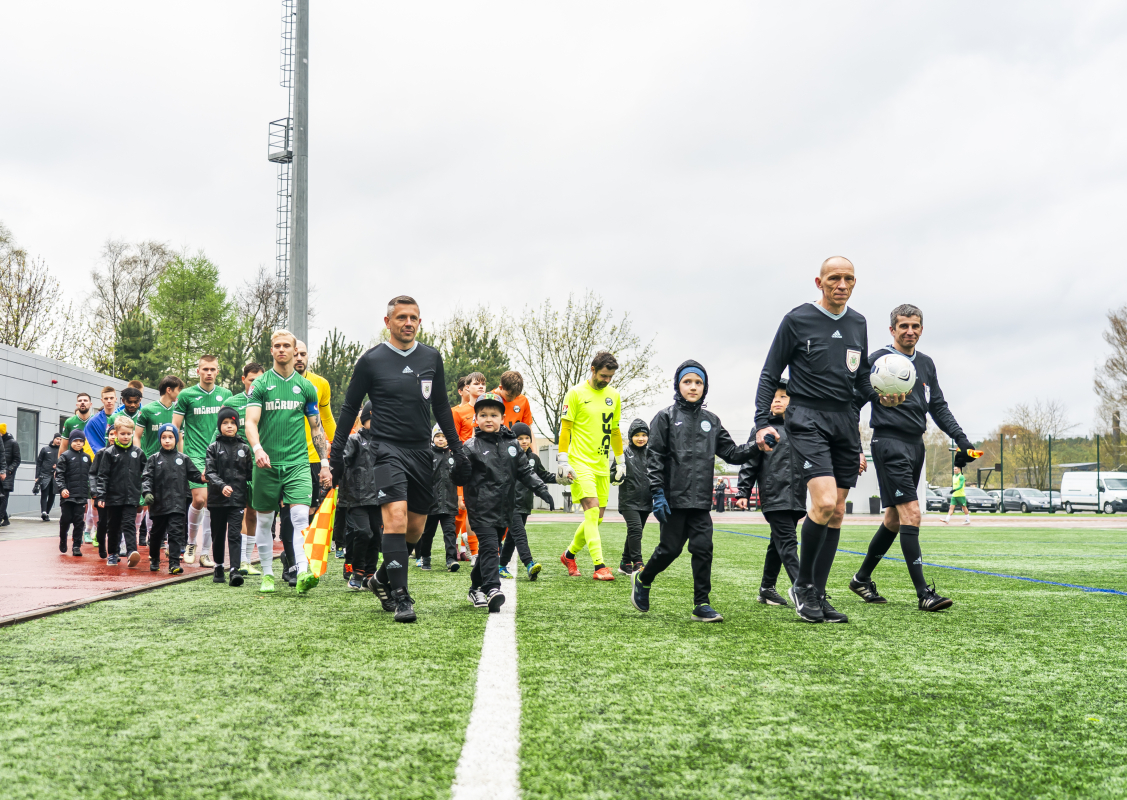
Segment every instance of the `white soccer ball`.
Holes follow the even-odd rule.
[[[896,353],[890,353],[876,359],[871,368],[871,385],[878,394],[885,395],[893,395],[906,393],[913,389],[916,382],[916,372],[913,362],[903,355]]]

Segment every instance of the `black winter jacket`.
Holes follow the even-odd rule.
[[[15,474],[22,461],[20,448],[18,443],[11,433],[5,433],[0,440],[4,453],[4,465],[2,471],[7,474],[3,482],[3,490],[9,492],[14,491]]]
[[[101,451],[95,474],[95,493],[99,501],[104,501],[106,506],[138,506],[142,493],[142,474],[146,461],[143,451],[135,445],[123,448],[112,442]]]
[[[42,490],[46,489],[53,481],[53,476],[54,470],[58,457],[58,449],[47,445],[42,448],[37,457],[36,461],[35,484]]]
[[[652,498],[647,471],[647,460],[648,446],[638,447],[633,444],[633,436],[640,431],[650,432],[644,420],[636,419],[629,425],[628,438],[623,454],[626,467],[626,475],[618,491],[618,510],[631,510],[648,513],[652,511]]]
[[[748,443],[752,449],[752,458],[740,469],[737,486],[737,497],[749,498],[753,487],[757,482],[759,487],[758,503],[761,511],[806,511],[806,489],[800,471],[796,469],[792,459],[793,451],[785,431],[783,417],[771,417],[767,422],[779,432],[778,444],[769,452],[761,452],[755,444],[755,432],[753,431]]]
[[[196,466],[186,454],[161,448],[148,459],[142,475],[141,486],[141,495],[153,494],[155,500],[149,510],[150,516],[156,516],[187,512],[187,500],[191,493],[189,482],[204,483],[204,477]]]
[[[532,510],[534,494],[532,490],[522,483],[517,483],[515,487],[515,503],[514,508],[517,513],[530,514]],[[555,474],[547,471],[536,453],[529,449],[524,452],[534,472],[545,484],[557,482]]]
[[[85,503],[90,495],[90,471],[92,466],[90,457],[82,450],[76,452],[68,447],[58,459],[56,463],[54,478],[56,490],[60,495],[64,489],[70,492],[69,498],[63,498],[60,502]]]
[[[455,463],[452,451],[448,448],[442,448],[432,445],[432,481],[433,501],[428,513],[433,515],[458,513],[458,496],[452,473]]]
[[[227,507],[246,508],[248,504],[248,482],[251,476],[254,461],[251,448],[241,436],[230,437],[219,435],[206,449],[205,475],[208,485],[208,507]],[[224,495],[222,489],[229,484],[234,490],[229,497]]]
[[[713,504],[715,456],[731,464],[743,464],[753,457],[749,445],[737,446],[721,424],[718,416],[703,407],[708,388],[707,373],[699,363],[689,360],[681,364],[674,373],[675,401],[673,405],[658,412],[650,423],[650,439],[648,445],[648,472],[651,495],[662,489],[671,508],[709,510]],[[704,392],[699,402],[690,403],[682,398],[677,387],[676,375],[691,365],[705,373]]]
[[[515,485],[518,480],[541,496],[548,494],[544,482],[535,474],[527,457],[507,427],[498,433],[486,433],[479,431],[463,445],[468,458],[468,475],[458,473],[457,467],[454,476],[455,482],[464,487],[464,502],[467,508],[470,530],[487,527],[506,528],[511,524],[515,503]]]
[[[375,466],[379,445],[370,429],[360,428],[357,432],[350,435],[345,443],[343,455],[344,470],[339,490],[340,502],[347,508],[381,505],[381,501],[378,495],[382,487],[377,485]]]

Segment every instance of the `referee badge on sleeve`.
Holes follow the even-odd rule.
[[[849,349],[846,352],[846,365],[850,372],[856,372],[860,363],[861,352],[859,350]]]
[[[422,380],[420,383],[423,398],[429,400],[432,392],[432,380]]]

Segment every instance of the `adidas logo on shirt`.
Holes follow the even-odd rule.
[[[835,330],[836,331],[832,334],[831,338],[841,339],[843,337],[842,336],[839,331]]]
[[[805,469],[809,469],[813,466],[812,465],[809,461],[805,461],[803,467]]]
[[[402,372],[405,374],[412,374],[413,372],[409,366],[405,366]]]

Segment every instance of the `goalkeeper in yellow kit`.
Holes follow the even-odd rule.
[[[565,397],[557,460],[557,481],[564,485],[572,484],[572,493],[579,501],[584,513],[584,520],[577,530],[571,544],[560,557],[570,576],[580,576],[575,557],[586,546],[593,562],[595,580],[614,581],[614,575],[605,565],[602,552],[599,524],[608,501],[611,478],[609,470],[609,454],[612,450],[617,458],[615,484],[620,483],[626,475],[620,426],[621,400],[619,393],[609,386],[619,365],[611,353],[603,351],[596,354],[591,363],[591,375],[588,380],[571,388]]]

